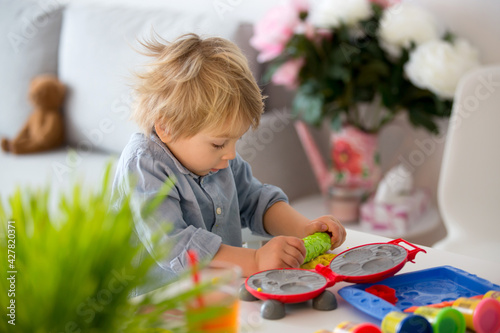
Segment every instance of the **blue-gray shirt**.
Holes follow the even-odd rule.
[[[145,202],[155,196],[168,177],[177,179],[175,184],[154,215],[145,219],[139,215],[135,222],[137,235],[149,254],[153,256],[158,264],[153,273],[154,284],[158,287],[185,269],[188,265],[186,252],[189,248],[196,250],[201,260],[211,259],[219,249],[221,243],[234,246],[242,246],[241,229],[246,226],[255,233],[269,236],[263,226],[263,215],[269,207],[279,201],[288,201],[286,196],[279,187],[263,184],[253,177],[250,166],[237,154],[236,159],[229,161],[229,167],[204,176],[199,176],[191,172],[180,163],[154,132],[148,138],[144,134],[135,133],[124,149],[118,162],[113,187],[113,191],[120,196],[126,195],[133,189],[132,202],[134,207],[139,207]],[[153,237],[160,237],[160,245],[170,246],[167,256],[163,256],[153,246]],[[169,224],[173,227],[166,232],[165,224]]]

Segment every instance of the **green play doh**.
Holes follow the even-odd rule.
[[[319,232],[308,236],[303,239],[306,250],[306,256],[304,260],[304,263],[308,262],[313,259],[329,250],[331,246],[330,235],[327,233]]]

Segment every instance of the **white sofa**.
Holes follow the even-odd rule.
[[[117,158],[133,132],[138,129],[128,120],[132,101],[130,84],[133,71],[138,70],[147,59],[133,49],[139,47],[137,40],[149,37],[153,30],[169,41],[186,32],[195,32],[205,35],[217,35],[233,40],[243,49],[257,78],[262,74],[262,66],[255,61],[256,53],[247,43],[252,32],[252,26],[231,15],[221,17],[218,12],[159,3],[150,1],[146,6],[144,2],[124,4],[105,2],[73,1],[66,4],[52,0],[40,1],[22,1],[0,0],[0,35],[9,37],[0,40],[0,61],[2,68],[0,96],[1,105],[0,136],[13,138],[32,110],[27,101],[27,89],[31,78],[42,73],[55,73],[68,88],[68,93],[63,109],[66,127],[66,145],[60,149],[45,153],[25,155],[0,154],[0,194],[5,200],[17,186],[49,186],[55,194],[71,185],[74,180],[84,180],[86,186],[92,187],[100,180],[106,163]],[[268,182],[281,186],[291,199],[318,191],[313,175],[293,128],[291,119],[285,109],[277,108],[290,98],[280,89],[269,93],[268,106],[259,130],[248,135],[238,146],[240,152],[252,165],[255,175],[264,182]]]

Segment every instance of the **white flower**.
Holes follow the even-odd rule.
[[[361,20],[369,18],[372,14],[371,6],[368,0],[319,0],[312,6],[311,15],[313,24],[319,27],[328,28],[337,27],[342,23],[351,26],[356,24]]]
[[[429,13],[418,6],[407,3],[400,3],[387,8],[383,13],[380,21],[379,36],[382,48],[392,56],[397,57],[401,54],[401,49],[409,47],[413,41],[417,46],[430,40],[439,39],[443,36],[444,32],[443,26],[439,25],[434,17]]]
[[[457,39],[453,44],[443,40],[433,40],[419,46],[410,54],[409,60],[405,66],[405,73],[414,85],[423,89],[428,89],[439,96],[446,98],[453,98],[458,81],[467,71],[479,65],[478,55],[478,51],[463,39]]]

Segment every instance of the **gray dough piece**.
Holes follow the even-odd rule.
[[[335,295],[331,292],[327,290],[325,290],[319,295],[313,299],[313,304],[312,304],[314,309],[324,311],[329,311],[333,310],[337,308],[337,301]]]
[[[276,300],[266,300],[261,307],[261,316],[265,319],[274,320],[283,318],[285,315],[285,305],[282,303]]]

